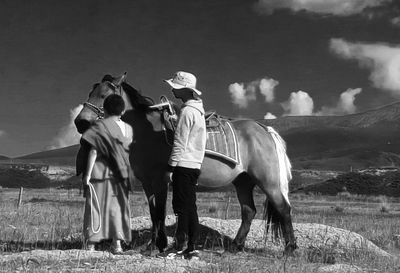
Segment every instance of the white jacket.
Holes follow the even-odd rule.
[[[183,104],[174,137],[172,152],[168,164],[173,167],[177,166],[195,169],[200,169],[204,158],[206,143],[206,128],[203,104],[201,100],[190,100]]]

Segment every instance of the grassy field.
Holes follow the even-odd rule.
[[[9,255],[10,253],[33,249],[73,249],[82,247],[79,235],[82,231],[82,225],[84,200],[76,189],[66,190],[44,189],[25,189],[21,205],[18,209],[18,189],[2,189],[0,193],[0,254]],[[337,196],[329,196],[294,194],[290,196],[293,208],[294,223],[320,223],[356,232],[360,234],[391,254],[400,257],[400,240],[396,235],[400,235],[400,199],[381,196],[376,197],[360,196],[343,193]],[[201,257],[211,265],[199,271],[204,272],[248,272],[249,268],[254,272],[312,272],[313,264],[321,264],[329,262],[320,255],[314,255],[312,251],[303,251],[295,257],[288,259],[277,257],[266,250],[254,252],[250,250],[238,254],[226,255],[216,255],[211,250]],[[240,218],[240,209],[234,192],[216,193],[198,193],[198,206],[199,216],[205,216],[225,219]],[[6,272],[26,271],[33,272],[41,272],[47,270],[56,272],[76,270],[83,271],[89,271],[94,268],[84,266],[85,261],[71,260],[67,262],[54,262],[49,261],[44,265],[33,267],[22,267],[14,262],[6,262],[0,266],[0,270]],[[392,259],[385,259],[352,253],[347,257],[345,262],[357,265],[372,270],[369,272],[400,272],[400,262]],[[122,266],[115,261],[104,258],[99,258],[95,261],[91,260],[85,262],[98,265],[98,269],[114,272],[126,271],[137,272],[144,272],[128,265]],[[146,198],[142,192],[135,192],[130,197],[132,216],[149,216]],[[256,192],[257,218],[262,218],[262,206],[265,198],[262,194]],[[168,199],[168,214],[172,214],[171,203],[171,195]],[[144,271],[159,272],[156,268]]]

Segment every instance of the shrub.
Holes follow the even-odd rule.
[[[344,207],[338,205],[334,207],[334,210],[339,213],[345,212],[344,211]]]

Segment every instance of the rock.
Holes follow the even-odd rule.
[[[354,232],[321,224],[309,223],[293,223],[294,230],[298,246],[303,249],[316,248],[331,248],[336,250],[338,254],[343,254],[350,251],[361,251],[384,257],[391,257],[391,255],[360,235]],[[247,237],[245,246],[252,249],[259,249],[264,248],[276,251],[283,251],[283,245],[273,241],[270,235],[266,235],[265,229],[266,221],[255,219],[252,223],[250,231]],[[233,240],[240,226],[241,219],[232,219],[226,220],[207,217],[200,217],[199,220],[202,226],[200,232],[203,237],[212,230],[215,231],[214,234],[218,234],[222,237],[226,236]],[[137,217],[132,219],[131,224],[133,230],[142,229],[147,229],[151,228],[151,222],[149,217]],[[166,219],[166,225],[171,226],[175,224],[175,216],[169,215]],[[201,238],[200,242],[205,238]]]

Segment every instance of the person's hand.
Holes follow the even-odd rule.
[[[88,186],[90,181],[90,176],[88,175],[84,175],[82,179],[83,184],[84,186]]]
[[[172,182],[172,177],[173,173],[169,171],[168,170],[165,174],[165,182],[166,180],[167,184],[171,184]]]

